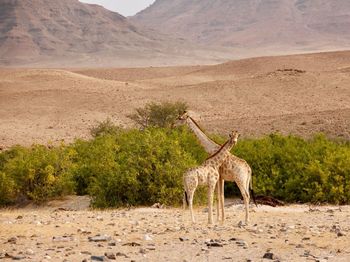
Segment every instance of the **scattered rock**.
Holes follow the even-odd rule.
[[[190,239],[186,237],[179,237],[179,239],[181,242],[186,241],[188,241]]]
[[[134,242],[131,242],[123,244],[123,246],[141,246],[141,244]]]
[[[127,258],[129,257],[125,254],[120,252],[118,252],[117,251],[116,256],[125,256],[123,257]]]
[[[272,260],[276,259],[275,255],[274,254],[270,252],[266,252],[263,256],[263,258],[267,259],[271,259]]]
[[[91,242],[106,242],[111,240],[111,237],[107,235],[97,235],[93,237],[88,237],[88,240]]]
[[[94,261],[106,261],[104,256],[91,256],[91,260]]]
[[[17,237],[12,237],[8,239],[7,242],[9,243],[16,244],[16,243],[18,239]]]
[[[33,255],[34,253],[35,252],[31,249],[26,249],[26,252],[24,252],[28,255]]]
[[[116,260],[116,255],[114,253],[110,252],[106,252],[104,255],[106,256],[104,257],[108,257],[107,258],[112,260]]]
[[[222,245],[219,241],[211,240],[210,241],[206,241],[205,243],[207,246],[208,247],[223,247],[223,243]]]
[[[146,234],[145,236],[144,234],[144,240],[148,241],[152,241],[153,240],[150,235]]]
[[[13,260],[21,260],[26,258],[23,256],[12,255],[8,253],[5,253],[5,256],[3,257],[7,258],[11,258]]]
[[[337,231],[337,236],[339,237],[346,236],[346,234],[344,234],[344,233],[339,231],[338,233]]]
[[[69,242],[74,240],[74,238],[70,236],[59,236],[57,237],[55,236],[51,239],[55,242]]]

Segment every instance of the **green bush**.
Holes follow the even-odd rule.
[[[175,103],[168,102],[156,103],[152,102],[147,104],[141,108],[137,108],[135,113],[129,116],[128,117],[134,121],[138,125],[142,128],[155,127],[167,128],[171,127],[174,123],[177,117],[185,111],[186,111],[188,107],[186,103],[182,102],[173,102]]]
[[[10,151],[11,157],[9,157],[7,162],[3,164],[2,171],[6,180],[8,185],[12,185],[12,180],[15,184],[14,188],[19,188],[15,197],[12,193],[12,198],[21,196],[39,203],[47,200],[50,198],[72,193],[74,189],[74,185],[68,171],[70,167],[69,153],[63,146],[52,149],[49,149],[43,146],[35,145],[30,148],[26,148],[17,146]]]
[[[188,168],[203,163],[207,155],[194,136],[186,127],[172,129],[151,127],[143,130],[125,130],[115,127],[106,121],[90,141],[78,140],[68,146],[61,145],[50,149],[44,146],[36,145],[28,148],[17,146],[0,154],[0,205],[7,205],[24,198],[42,202],[56,197],[74,193],[82,195],[89,194],[92,198],[94,207],[109,207],[125,205],[146,205],[158,202],[170,205],[180,204],[183,194],[182,175]],[[350,203],[350,142],[328,140],[324,135],[318,135],[308,141],[295,136],[283,136],[275,133],[259,139],[241,139],[231,152],[246,160],[252,168],[254,188],[257,194],[269,195],[290,202],[340,203],[341,204]],[[195,201],[206,202],[206,188],[196,191]],[[233,183],[226,183],[225,192],[240,194]],[[215,135],[215,140],[222,142],[226,139]]]
[[[135,130],[124,132],[114,138],[117,145],[119,145],[114,153],[112,151],[106,154],[111,156],[107,163],[115,163],[115,165],[106,165],[112,167],[104,172],[100,171],[92,177],[89,191],[93,198],[93,205],[98,207],[117,206],[125,204],[136,205],[152,204],[158,202],[166,204],[177,204],[181,202],[183,193],[182,176],[186,169],[197,164],[196,158],[205,158],[206,155],[196,142],[194,137],[190,134],[176,130],[172,130],[149,128],[142,132]],[[187,152],[181,145],[183,143],[190,143],[192,150]],[[203,200],[203,193],[198,193],[197,200]],[[111,137],[104,139],[114,139]]]
[[[305,140],[295,136],[283,136],[276,133],[261,139],[249,139],[240,141],[237,146],[233,151],[236,155],[246,160],[251,166],[253,171],[254,185],[255,189],[258,194],[270,195],[277,198],[290,202],[308,202],[349,203],[350,199],[349,187],[350,171],[350,147],[348,142],[334,141],[329,140],[323,135],[318,135],[310,140]]]
[[[90,134],[94,137],[96,137],[106,135],[114,135],[121,131],[121,128],[113,123],[111,119],[109,118],[108,118],[104,121],[100,122],[95,126],[90,129]]]
[[[12,178],[8,176],[3,172],[0,171],[0,206],[2,206],[10,204],[15,202],[17,193],[17,190],[15,182]]]

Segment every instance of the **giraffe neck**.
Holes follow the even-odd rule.
[[[199,140],[201,145],[204,147],[205,151],[211,154],[215,153],[220,147],[220,146],[209,138],[207,136],[201,129],[195,121],[194,121],[190,116],[186,122],[188,126],[196,136]]]
[[[220,149],[206,160],[206,163],[218,166],[220,166],[224,161],[228,155],[229,152],[235,144],[236,144],[237,140],[230,138],[226,143],[222,145]]]

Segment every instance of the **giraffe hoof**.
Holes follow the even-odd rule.
[[[238,227],[241,227],[239,228],[246,226],[247,224],[245,222],[241,221],[238,223]]]

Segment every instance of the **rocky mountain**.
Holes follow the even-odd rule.
[[[187,58],[201,57],[200,51],[187,52],[183,42],[169,39],[156,32],[135,26],[124,17],[114,12],[109,11],[98,5],[83,4],[77,0],[0,0],[0,65],[57,66],[76,66],[85,65],[89,66],[124,65],[132,66],[134,62],[138,65],[145,61],[161,59],[172,57],[169,61],[175,61]]]
[[[135,22],[151,28],[165,32],[203,44],[223,46],[234,48],[277,50],[296,50],[305,51],[350,48],[350,0],[344,0],[223,0],[157,0],[153,5],[130,19]]]

